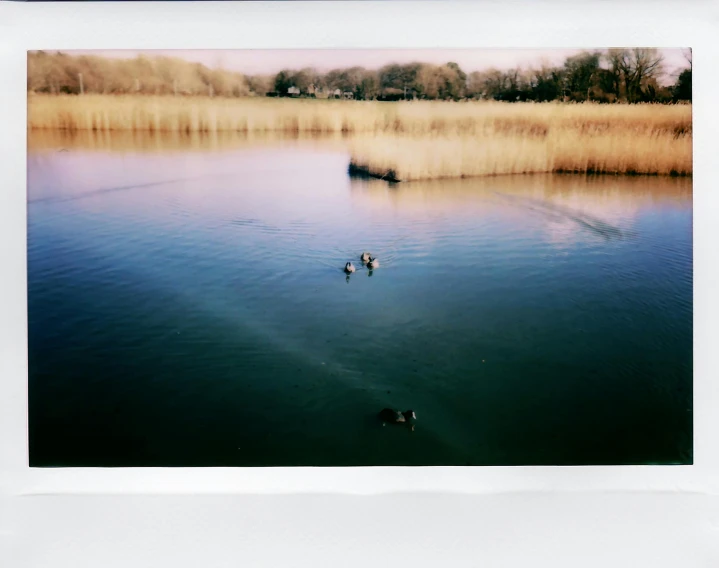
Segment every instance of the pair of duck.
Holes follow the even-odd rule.
[[[364,264],[366,264],[369,269],[372,270],[379,267],[379,260],[371,256],[371,253],[367,252],[362,252],[361,259]],[[348,274],[354,273],[356,269],[351,262],[347,262],[345,266],[344,271]]]

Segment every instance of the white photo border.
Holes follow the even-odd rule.
[[[699,2],[526,1],[502,2],[209,2],[29,3],[3,2],[0,6],[0,66],[4,80],[0,95],[0,288],[0,491],[7,496],[104,494],[266,494],[319,493],[370,494],[438,492],[448,494],[670,492],[719,495],[719,389],[719,375],[713,359],[719,338],[713,322],[719,321],[717,261],[719,190],[713,187],[719,163],[716,159],[717,116],[713,109],[717,85],[717,24],[710,4]],[[471,48],[583,48],[615,46],[692,47],[694,65],[694,250],[694,466],[521,467],[220,468],[28,468],[27,439],[26,142],[26,52],[35,49],[124,49]]]

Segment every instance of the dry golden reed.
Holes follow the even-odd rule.
[[[604,105],[594,104],[470,102],[455,103],[432,101],[383,102],[201,97],[102,95],[69,96],[29,95],[28,122],[29,129],[57,129],[68,131],[179,133],[263,132],[302,133],[343,133],[353,135],[350,144],[353,165],[373,175],[404,180],[560,171],[688,175],[692,174],[692,105]]]
[[[516,135],[458,136],[447,138],[420,138],[380,136],[373,139],[351,141],[351,166],[354,171],[394,181],[482,176],[489,175],[566,172],[589,173],[672,175],[692,175],[692,153],[691,140],[688,136],[674,137],[667,135],[643,135],[623,132],[588,135],[567,129],[555,129],[542,138]]]

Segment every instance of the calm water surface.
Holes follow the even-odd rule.
[[[569,176],[525,176],[396,185],[348,178],[346,154],[318,143],[287,143],[159,150],[151,145],[30,148],[28,170],[28,227],[30,458],[32,466],[515,465],[692,463],[692,180]],[[417,411],[416,430],[379,424],[375,413],[387,406]],[[370,273],[358,259],[364,249],[381,259],[381,267]],[[359,270],[347,279],[341,268],[350,259]]]

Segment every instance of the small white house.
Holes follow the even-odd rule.
[[[288,95],[293,96],[291,95],[295,95],[299,96],[300,92],[300,90],[298,87],[294,86],[288,88]]]

